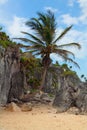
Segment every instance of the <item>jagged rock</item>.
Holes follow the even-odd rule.
[[[56,94],[55,99],[53,103],[53,106],[57,107],[57,112],[64,112],[68,110],[69,109],[71,108],[69,107],[77,107],[79,109],[80,113],[85,112],[87,112],[87,82],[86,84],[79,82],[79,84],[77,80],[77,82],[73,82],[73,84],[71,85],[69,79],[68,82],[66,81],[63,82],[63,85],[62,83],[60,89]]]
[[[48,103],[53,101],[53,97],[50,97],[48,93],[42,93],[42,95],[40,97],[41,100],[47,102],[48,102]]]
[[[10,102],[14,99],[12,98],[19,99],[20,99],[22,95],[24,92],[24,77],[23,73],[19,71],[20,72],[13,73],[11,80],[10,88],[8,96],[8,102]]]
[[[13,102],[9,103],[6,107],[5,110],[12,112],[20,112],[21,111],[20,107],[16,106],[18,105]]]
[[[78,89],[79,87],[76,99],[76,105],[80,110],[82,112],[87,112],[87,83],[81,83],[80,85],[79,83]]]
[[[40,99],[40,98],[42,94],[40,93],[36,93],[34,97],[38,99]]]
[[[11,98],[20,98],[20,97],[23,92],[24,85],[24,81],[23,78],[24,80],[23,74],[20,70],[20,63],[19,58],[20,60],[19,55],[19,49],[16,48],[18,47],[14,48],[16,47],[12,48],[8,47],[7,49],[3,51],[3,55],[5,56],[0,57],[0,104],[6,104],[8,101],[11,102]]]
[[[76,115],[80,114],[80,112],[78,108],[76,107],[71,107],[71,108],[67,110],[67,113],[71,114],[75,114]]]
[[[61,74],[62,73],[60,67],[52,67],[48,68],[53,70],[52,71],[54,72],[52,73],[48,70],[47,77],[46,75],[46,80],[44,85],[45,87],[43,88],[44,92],[48,93],[52,93],[55,94],[56,92],[56,96],[53,105],[58,107],[58,111],[62,112],[67,110],[71,107],[74,106],[78,108],[82,112],[87,112],[87,82],[86,84],[82,83],[81,82],[75,75],[67,78],[62,77]],[[16,99],[16,98],[21,100],[22,101],[26,102],[30,101],[43,102],[50,101],[49,97],[38,95],[35,98],[35,95],[32,95],[28,94],[21,98],[24,92],[24,74],[20,71],[19,50],[16,49],[18,48],[7,48],[7,50],[5,51],[3,51],[3,57],[0,56],[0,105],[3,105],[7,103],[8,102],[10,102],[14,99],[12,98]],[[55,81],[54,79],[54,75],[53,73],[55,73]],[[34,96],[34,98],[32,97]],[[37,77],[37,74],[36,75]]]
[[[53,103],[53,105],[57,107],[57,111],[62,112],[64,112],[70,108],[72,103],[72,99],[70,94],[67,89],[62,89],[64,90],[59,90],[56,95],[55,99]]]
[[[22,104],[21,107],[21,111],[25,112],[30,111],[32,111],[32,107],[31,103],[26,103],[28,104]]]

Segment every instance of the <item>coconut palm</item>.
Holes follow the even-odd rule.
[[[42,79],[41,85],[41,89],[43,87],[46,75],[47,70],[50,65],[52,61],[50,57],[50,54],[54,53],[59,55],[61,57],[66,61],[69,61],[73,63],[79,67],[79,65],[71,58],[70,57],[71,54],[74,58],[74,54],[72,52],[65,49],[63,48],[66,47],[72,47],[74,46],[78,48],[79,50],[81,47],[79,43],[69,43],[60,45],[60,43],[58,46],[58,41],[62,39],[65,34],[72,28],[72,25],[68,27],[56,38],[56,33],[57,25],[56,23],[54,14],[50,10],[48,11],[46,12],[48,13],[38,13],[37,12],[38,16],[37,18],[33,18],[29,20],[31,21],[26,22],[26,25],[32,29],[34,33],[35,34],[33,34],[26,32],[21,32],[26,35],[30,37],[28,38],[29,37],[25,38],[16,38],[21,40],[23,40],[21,41],[28,42],[29,44],[29,46],[27,46],[27,49],[35,55],[40,55],[42,59],[43,68],[44,68]]]

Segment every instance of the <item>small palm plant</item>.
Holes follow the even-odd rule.
[[[38,14],[38,18],[33,18],[29,20],[31,21],[26,22],[26,25],[32,29],[34,33],[35,34],[33,34],[26,32],[21,32],[26,35],[30,37],[28,38],[16,38],[22,40],[24,42],[28,42],[29,44],[29,46],[27,46],[27,49],[35,55],[37,55],[41,56],[42,60],[43,67],[44,69],[42,77],[42,80],[40,88],[41,88],[41,90],[44,85],[46,75],[48,67],[49,67],[52,61],[50,57],[50,54],[54,53],[57,54],[66,61],[69,61],[73,63],[77,66],[79,67],[79,65],[71,58],[70,57],[71,54],[74,58],[74,54],[72,52],[65,49],[63,48],[66,47],[72,47],[74,46],[78,48],[79,50],[81,47],[79,43],[69,43],[60,45],[60,43],[58,46],[58,41],[62,39],[65,35],[72,27],[72,25],[68,27],[56,38],[56,33],[57,25],[56,23],[54,13],[49,10],[48,9],[47,13],[36,13]]]

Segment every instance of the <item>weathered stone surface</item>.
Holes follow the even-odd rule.
[[[22,94],[23,86],[24,85],[23,82],[23,76],[21,72],[20,71],[20,64],[19,57],[18,53],[19,55],[19,50],[16,48],[9,48],[11,47],[7,48],[7,50],[3,51],[4,56],[0,57],[0,105],[2,104],[6,104],[8,100],[8,95],[9,97],[9,102],[11,98],[11,97],[15,96],[19,97],[17,95],[21,96],[20,95]],[[15,90],[14,92],[13,94],[13,90]],[[21,90],[20,88],[21,86]],[[10,93],[10,97],[9,95]]]
[[[60,87],[60,85],[62,80],[60,74],[61,76],[61,71],[60,67],[55,67],[53,66],[48,69],[45,81],[43,90],[45,90],[43,91],[47,93],[51,93],[55,94],[56,90],[57,92],[58,90]]]
[[[71,107],[76,107],[78,108],[80,112],[87,112],[87,83],[81,83],[81,82],[77,80],[76,82],[73,76],[72,78],[73,79],[71,82],[70,78],[67,80],[63,81],[59,90],[56,94],[55,99],[53,103],[53,106],[57,107],[57,112],[62,112],[66,111]]]
[[[10,86],[11,84],[9,93],[8,98],[9,103],[10,102],[14,99],[20,99],[22,95],[24,92],[24,76],[22,72],[17,72],[13,74],[11,79],[11,83]]]
[[[76,97],[76,105],[79,109],[81,112],[87,112],[87,83],[83,83],[79,84],[78,89],[79,87]]]
[[[21,112],[21,109],[17,106],[18,105],[13,102],[12,102],[6,106],[5,110],[12,112]]]
[[[66,82],[62,81],[64,82],[62,83],[60,88],[58,92],[57,91],[56,95],[53,105],[56,106],[57,106],[57,111],[62,112],[63,112],[70,108],[70,107],[72,103],[71,93],[70,95],[69,91],[72,89],[68,86],[67,86]]]
[[[70,107],[74,106],[78,108],[81,112],[87,112],[87,83],[82,83],[75,75],[73,76],[69,76],[66,78],[62,77],[61,74],[62,73],[60,67],[50,67],[47,74],[46,79],[43,90],[47,93],[51,93],[55,94],[56,92],[56,96],[53,105],[56,106],[57,106],[58,111],[61,112],[68,110]],[[23,93],[24,93],[24,76],[22,72],[20,70],[20,61],[19,54],[17,48],[9,48],[5,51],[4,49],[3,54],[3,56],[0,55],[0,105],[5,104],[8,102],[14,101],[12,100],[15,99],[20,99],[25,102],[28,101],[32,100],[33,97],[34,95],[31,96],[30,94],[24,96],[26,97],[22,98],[21,98]],[[39,99],[35,97],[33,100],[35,101],[41,102],[41,98],[39,98]],[[42,98],[43,100],[48,101],[49,99],[49,97],[44,96],[46,97]],[[39,95],[40,97],[42,96],[40,95]]]
[[[71,114],[75,114],[76,115],[80,114],[80,113],[79,109],[75,107],[71,107],[71,108],[67,110],[67,113]]]
[[[25,112],[30,111],[32,111],[32,105],[27,103],[26,104],[22,104],[21,107],[21,111]]]

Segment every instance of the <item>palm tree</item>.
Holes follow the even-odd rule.
[[[42,59],[43,68],[44,68],[43,74],[42,77],[41,88],[43,87],[47,71],[47,70],[50,65],[52,61],[50,57],[50,54],[54,53],[59,55],[61,57],[66,61],[69,61],[73,63],[79,67],[79,65],[71,58],[70,57],[71,54],[74,58],[74,54],[71,52],[63,48],[66,47],[72,47],[74,46],[78,48],[79,50],[81,47],[79,43],[69,43],[60,45],[60,43],[58,46],[58,41],[61,40],[66,33],[72,28],[72,25],[68,27],[56,38],[56,33],[57,25],[56,23],[54,14],[49,10],[49,11],[46,12],[48,13],[36,13],[38,14],[38,18],[33,18],[29,20],[31,21],[26,22],[26,25],[31,28],[34,32],[34,34],[33,34],[26,32],[21,32],[26,35],[30,37],[28,38],[16,38],[21,40],[23,40],[21,41],[28,42],[29,44],[29,46],[27,46],[27,49],[35,55],[40,55]]]

